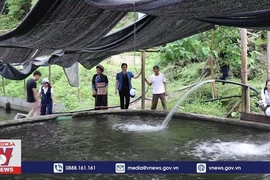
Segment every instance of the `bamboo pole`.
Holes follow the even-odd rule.
[[[214,40],[213,30],[211,30],[211,51],[212,53],[210,62],[211,76],[212,79],[215,79],[214,70],[214,58],[213,54],[214,44],[213,40]],[[210,83],[212,84],[212,94],[213,100],[216,96],[217,98],[217,94],[215,86],[215,82]]]
[[[144,50],[141,54],[141,84],[142,88],[141,93],[142,94],[141,99],[141,109],[145,109],[145,52]]]
[[[2,83],[3,95],[6,96],[5,82],[5,80],[3,76],[2,79]]]
[[[267,42],[268,40],[267,45],[267,79],[270,79],[270,31],[267,31]]]
[[[243,29],[242,27],[241,32],[241,55],[242,59],[241,76],[241,81],[243,84],[247,84],[248,79],[247,78],[247,29]],[[251,112],[250,111],[250,104],[249,89],[245,87],[242,87],[242,102],[241,111],[247,113]]]

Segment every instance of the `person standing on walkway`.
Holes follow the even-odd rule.
[[[39,98],[41,94],[41,104],[40,115],[52,114],[53,104],[54,106],[55,102],[54,90],[51,85],[47,77],[42,80],[42,86],[39,90],[38,96]]]
[[[264,113],[268,116],[270,116],[270,80],[267,80],[265,84],[265,87],[262,89],[261,94],[261,100],[256,103],[256,105],[260,107],[263,112],[264,110]]]
[[[92,86],[93,96],[95,99],[95,110],[103,110],[108,109],[108,82],[109,84],[107,76],[103,74],[104,70],[104,68],[102,65],[98,65],[97,64],[96,69],[97,74],[94,75],[92,79]]]
[[[122,71],[118,73],[117,73],[116,77],[115,94],[119,93],[120,101],[120,105],[121,109],[127,109],[129,108],[130,98],[130,90],[132,89],[132,85],[131,80],[132,78],[137,79],[140,75],[141,73],[135,76],[134,75],[132,72],[128,71],[127,70],[128,66],[126,63],[122,63],[121,67]]]
[[[31,108],[30,112],[28,113],[27,118],[30,117],[34,117],[38,115],[39,115],[39,109],[40,105],[37,94],[37,85],[36,81],[40,80],[41,74],[39,71],[35,71],[33,74],[33,77],[28,80],[26,84],[27,98],[27,102],[30,104]]]
[[[158,99],[160,99],[163,107],[163,110],[167,110],[166,102],[166,98],[165,97],[167,94],[167,89],[166,80],[164,74],[160,73],[159,70],[159,66],[155,65],[153,68],[154,73],[151,77],[149,82],[146,78],[145,80],[148,85],[151,86],[153,85],[153,89],[152,94],[153,92],[152,100],[152,104],[151,108],[152,110],[156,110],[158,102]]]

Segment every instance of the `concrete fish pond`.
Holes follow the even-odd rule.
[[[113,111],[86,111],[84,112],[45,116],[29,119],[2,121],[0,123],[0,136],[4,139],[22,139],[22,160],[27,161],[64,161],[67,159],[71,161],[108,161],[112,160],[117,161],[158,161],[217,160],[221,161],[226,160],[265,160],[270,159],[270,125],[259,123],[201,115],[185,113],[175,113],[167,128],[162,128],[161,124],[168,112],[159,111],[141,110],[115,110]],[[98,175],[82,175],[66,175],[60,176],[67,179],[120,179],[137,179],[141,180],[148,179],[196,179],[200,178],[212,180],[219,178],[217,175],[156,175],[124,175],[118,176]],[[8,176],[1,177],[1,179],[24,179],[29,178],[57,180],[59,176],[53,175],[23,175],[18,177]],[[268,175],[221,175],[225,179],[258,179],[268,178]]]
[[[3,108],[0,108],[0,122],[4,120],[9,120],[13,119],[16,115],[18,113],[24,113],[24,112],[13,110],[7,110]]]

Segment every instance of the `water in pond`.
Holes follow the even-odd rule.
[[[12,120],[15,116],[17,113],[21,113],[19,111],[13,110],[8,111],[3,108],[0,108],[0,121],[3,120]]]
[[[197,121],[173,119],[170,123],[170,126],[162,131],[152,131],[151,129],[162,122],[163,118],[129,116],[109,116],[101,115],[98,117],[91,117],[87,119],[77,119],[54,122],[56,121],[1,129],[0,134],[1,139],[6,138],[22,139],[22,156],[23,160],[58,161],[86,161],[105,160],[126,161],[147,160],[151,161],[173,160],[181,161],[186,160],[270,160],[270,143],[269,145],[270,133],[267,131],[257,130],[241,127],[215,123]],[[84,180],[88,179],[107,180],[164,180],[168,179],[181,180],[227,180],[252,179],[256,180],[269,179],[270,176],[264,175],[157,175],[79,175],[37,175],[5,176],[1,177],[1,180],[21,179],[38,180],[56,180],[61,179]],[[137,131],[139,127],[147,130]]]

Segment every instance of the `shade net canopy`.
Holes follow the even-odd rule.
[[[202,32],[213,29],[215,24],[239,27],[247,27],[257,29],[268,29],[270,20],[270,1],[262,0],[194,0],[94,0],[39,0],[21,23],[13,30],[0,36],[0,59],[1,63],[0,74],[9,79],[23,79],[43,63],[43,65],[56,64],[65,68],[65,72],[77,72],[75,63],[79,63],[89,69],[93,67],[108,57],[124,52],[139,50],[161,45],[193,35]],[[128,26],[113,33],[110,32],[128,12],[135,12],[133,11],[145,13],[147,15]],[[22,69],[15,68],[9,63],[20,63],[24,65]],[[73,79],[69,83],[77,86],[77,82]],[[0,0],[0,10],[1,6],[3,1]]]
[[[79,65],[78,63],[74,63],[71,67],[67,68],[63,68],[64,71],[70,85],[70,86],[75,87],[79,87],[79,77],[78,79],[79,73]]]
[[[264,10],[270,7],[270,1],[266,0],[84,0],[92,5],[106,9],[122,11],[134,11],[156,16],[178,16],[182,18],[188,18],[209,17],[230,16],[236,13],[239,13]]]

